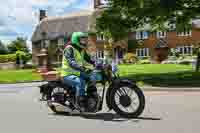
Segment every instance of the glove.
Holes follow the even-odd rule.
[[[91,69],[84,67],[83,68],[85,73],[89,74],[93,71]]]
[[[93,71],[90,69],[86,68],[85,71],[85,72],[89,74]]]

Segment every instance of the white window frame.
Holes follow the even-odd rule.
[[[146,31],[137,31],[136,34],[136,40],[147,39],[148,39],[149,35],[148,37],[148,32]]]
[[[102,50],[97,50],[96,53],[96,58],[99,59],[104,59],[104,51]]]
[[[61,38],[59,39],[58,40],[58,46],[63,46],[64,44],[64,40],[65,39]]]
[[[192,36],[192,31],[191,30],[189,31],[177,32],[177,36]]]
[[[176,48],[181,55],[192,55],[193,53],[193,46],[191,45],[183,45],[185,46],[180,46],[176,47]],[[181,53],[181,51],[182,51],[182,52]],[[186,52],[185,53],[185,51],[186,51]]]
[[[176,28],[176,24],[174,23],[170,24],[169,23],[170,29],[171,30],[175,30]]]
[[[101,34],[102,35],[97,35],[97,40],[101,41],[104,40],[105,40],[105,36]]]
[[[45,48],[49,47],[50,43],[50,40],[44,40],[43,42],[42,40],[41,47],[41,48]]]
[[[165,38],[167,33],[168,32],[158,31],[157,34],[157,38]]]
[[[136,51],[136,55],[139,57],[149,57],[150,56],[150,52],[149,48],[137,48]]]

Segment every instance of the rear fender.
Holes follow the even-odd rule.
[[[40,93],[47,94],[52,92],[53,88],[60,87],[65,88],[63,89],[68,89],[66,88],[70,87],[62,83],[62,81],[49,81],[49,82],[44,84],[38,87],[40,88]]]

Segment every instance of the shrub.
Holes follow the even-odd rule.
[[[16,60],[16,55],[14,54],[9,54],[5,55],[0,55],[0,63],[13,62],[17,61]]]
[[[148,60],[150,58],[148,57],[141,57],[142,60]]]
[[[127,53],[124,57],[123,61],[125,62],[123,63],[136,63],[138,60],[135,54],[131,53]]]
[[[31,55],[31,54],[23,52],[24,51],[16,51],[16,56],[17,56],[25,63],[30,60],[32,56]]]
[[[151,61],[148,59],[142,59],[144,60],[140,60],[139,63],[140,64],[151,64]]]
[[[192,64],[193,60],[183,59],[185,60],[178,60],[178,64],[188,65]]]
[[[36,65],[30,64],[25,64],[24,67],[24,69],[36,69],[38,67]]]
[[[169,59],[162,61],[162,64],[177,64],[177,60]]]

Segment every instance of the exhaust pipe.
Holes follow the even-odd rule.
[[[57,113],[62,112],[68,112],[68,113],[72,112],[72,109],[59,103],[54,102],[50,101],[48,101],[47,104],[51,110],[52,110]]]

